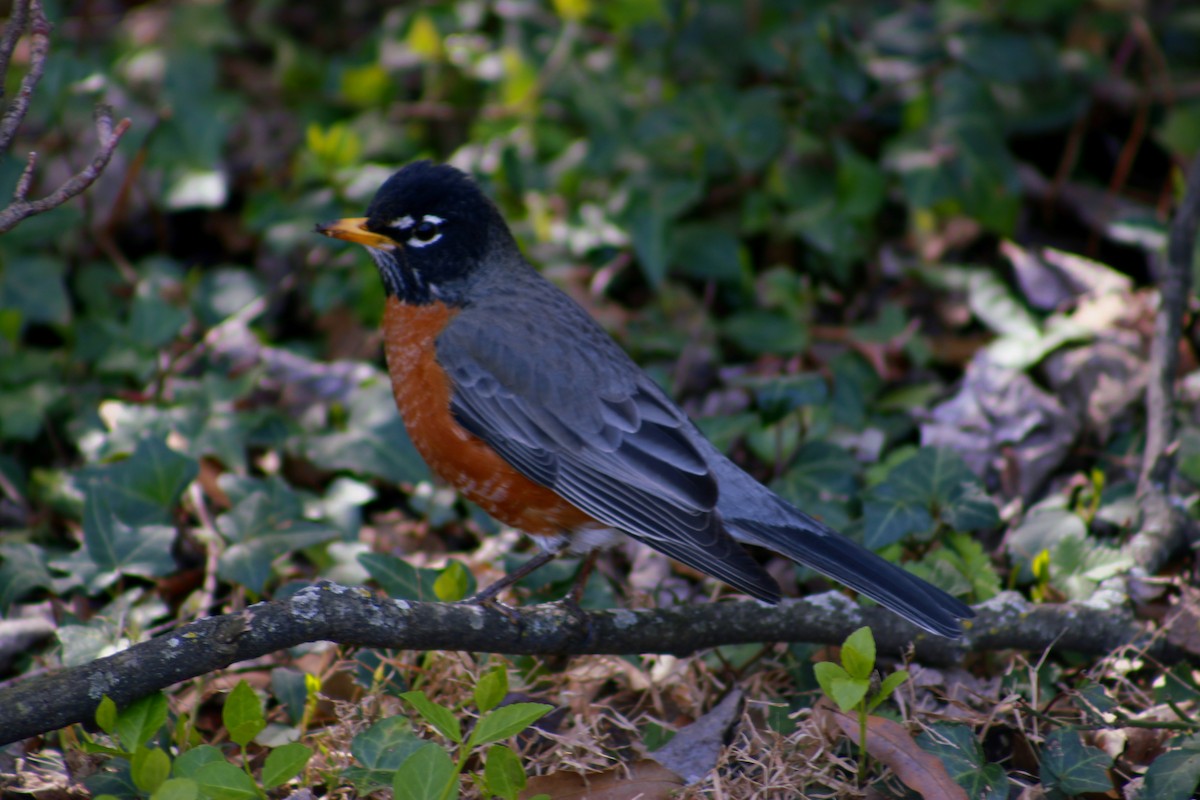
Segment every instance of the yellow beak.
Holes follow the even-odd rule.
[[[391,250],[396,248],[397,243],[390,238],[370,231],[366,229],[367,218],[347,218],[328,223],[316,225],[316,232],[331,237],[377,249]]]

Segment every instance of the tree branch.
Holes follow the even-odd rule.
[[[931,663],[956,663],[971,651],[1017,648],[1039,652],[1053,648],[1089,654],[1105,653],[1129,644],[1166,663],[1184,659],[1183,651],[1152,635],[1126,611],[1099,605],[1032,605],[1010,592],[981,606],[964,639],[956,642],[929,636],[883,608],[862,608],[838,592],[768,606],[753,602],[724,602],[644,610],[604,610],[576,614],[557,604],[502,610],[465,603],[453,604],[387,600],[365,590],[321,582],[284,601],[262,602],[239,613],[203,619],[95,662],[11,684],[0,689],[0,745],[91,719],[102,696],[109,695],[120,706],[184,680],[303,643],[324,640],[347,645],[406,650],[457,650],[514,654],[682,654],[722,645],[770,641],[838,644],[858,626],[871,625],[880,655],[899,654],[913,642],[917,659]]]
[[[1176,432],[1174,399],[1184,316],[1190,294],[1193,256],[1200,217],[1200,157],[1196,157],[1188,170],[1184,194],[1171,226],[1167,258],[1157,266],[1160,304],[1151,345],[1151,365],[1146,400],[1147,428],[1145,449],[1138,490],[1143,513],[1139,530],[1129,544],[1136,562],[1148,574],[1154,574],[1183,544],[1189,523],[1186,515],[1171,499],[1174,464],[1173,451]]]
[[[23,78],[20,89],[0,120],[0,152],[7,152],[12,140],[24,119],[34,91],[42,76],[49,50],[49,37],[52,27],[46,18],[40,0],[16,0],[11,17],[0,42],[0,83],[7,75],[7,70],[18,42],[28,28],[31,37],[29,69]]]
[[[18,183],[12,203],[0,212],[0,234],[9,231],[26,218],[56,208],[86,190],[99,176],[108,164],[122,137],[131,125],[129,118],[121,120],[114,128],[111,107],[101,104],[96,110],[95,118],[100,147],[89,165],[62,184],[59,188],[40,200],[29,201],[25,197],[29,187],[29,176],[36,158],[36,154],[30,154],[30,162]]]

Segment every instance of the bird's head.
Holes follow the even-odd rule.
[[[501,263],[518,251],[514,240],[500,213],[469,176],[453,167],[420,160],[404,167],[385,181],[373,198],[364,217],[343,219],[317,226],[317,231],[327,236],[364,245],[379,269],[387,293],[408,304],[425,304],[436,301],[458,306],[465,302],[464,291],[473,276],[483,267]]]

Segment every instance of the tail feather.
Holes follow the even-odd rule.
[[[779,553],[861,593],[902,616],[926,631],[950,638],[959,638],[962,634],[960,621],[974,617],[974,612],[967,604],[890,562],[787,503],[723,456],[697,432],[695,442],[708,456],[716,474],[720,489],[718,509],[728,530],[736,541],[765,547]]]
[[[795,509],[796,514],[804,518],[793,525],[764,524],[746,519],[725,519],[729,532],[739,541],[763,546],[811,568],[867,596],[927,631],[949,638],[959,638],[962,634],[960,620],[974,617],[974,611],[960,600],[874,553]]]

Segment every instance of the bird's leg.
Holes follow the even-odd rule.
[[[599,551],[593,548],[582,562],[573,582],[572,587],[564,598],[565,603],[581,611],[581,603],[588,580],[595,567]]]
[[[496,596],[501,592],[556,558],[559,552],[555,550],[544,550],[527,561],[519,567],[475,594],[466,601],[483,605],[496,602]]]

